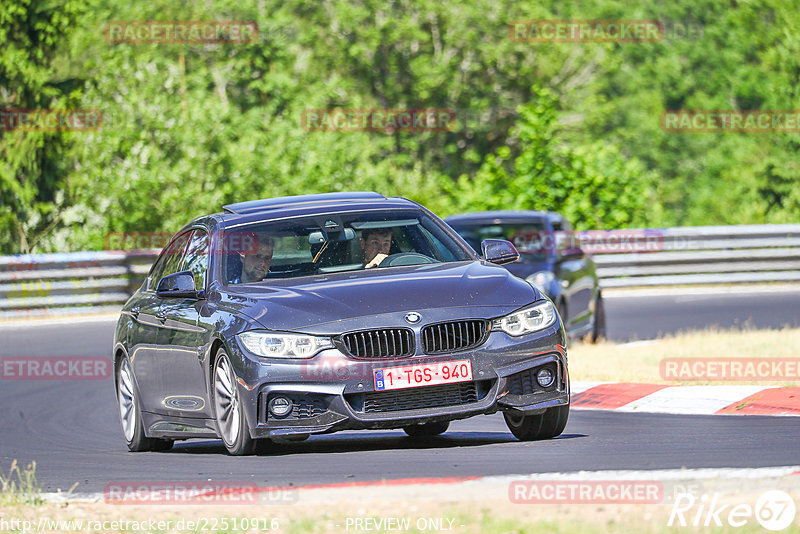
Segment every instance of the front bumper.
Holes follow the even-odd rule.
[[[492,332],[486,342],[473,350],[433,356],[423,355],[400,359],[355,360],[334,349],[325,350],[310,360],[289,362],[263,359],[249,354],[238,345],[229,347],[230,351],[240,353],[233,360],[242,363],[237,369],[239,391],[252,438],[285,437],[333,432],[350,429],[376,429],[397,428],[430,422],[455,420],[498,411],[515,411],[527,414],[541,413],[549,407],[569,404],[569,382],[566,350],[562,327],[558,324],[541,333],[515,338],[500,332]],[[386,391],[375,391],[373,370],[391,367],[467,359],[471,361],[473,381]],[[292,404],[292,410],[285,417],[276,417],[269,411],[269,401],[276,396],[286,397]],[[542,366],[549,366],[557,378],[551,386],[543,388],[536,382],[535,373]]]

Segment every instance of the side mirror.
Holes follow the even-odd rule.
[[[559,260],[566,260],[577,259],[585,255],[580,246],[580,242],[576,237],[576,233],[571,231],[558,231],[554,233],[556,248],[556,255]]]
[[[505,240],[493,239],[486,239],[482,241],[481,246],[484,259],[490,262],[500,265],[513,262],[519,259],[519,253],[511,242]]]
[[[558,258],[565,260],[571,260],[580,258],[585,255],[582,249],[577,247],[570,248],[566,248],[558,251]]]
[[[205,291],[196,291],[194,277],[192,271],[182,271],[180,272],[168,275],[162,278],[159,283],[156,290],[156,295],[161,298],[184,298],[201,299],[205,298]]]

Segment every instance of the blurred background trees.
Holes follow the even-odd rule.
[[[480,209],[551,209],[563,212],[579,229],[798,221],[800,214],[799,134],[789,133],[668,133],[660,128],[661,112],[672,109],[800,109],[797,80],[800,75],[800,11],[778,0],[707,0],[645,1],[636,6],[616,0],[519,2],[507,0],[469,0],[456,5],[428,0],[242,0],[129,2],[121,0],[4,0],[0,12],[0,108],[97,108],[105,114],[101,131],[68,134],[0,131],[0,253],[101,248],[108,232],[175,231],[192,217],[220,210],[223,203],[280,195],[366,189],[415,199],[441,215]],[[657,19],[665,22],[665,39],[655,43],[518,43],[509,38],[508,23],[517,19]],[[449,132],[312,132],[302,128],[302,114],[309,108],[446,108],[456,110],[457,126]],[[258,24],[259,38],[251,44],[109,44],[102,33],[106,21],[251,20]]]

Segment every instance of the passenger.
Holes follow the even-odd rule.
[[[376,228],[374,229],[366,229],[362,231],[360,242],[360,246],[364,252],[364,268],[371,268],[377,266],[389,255],[392,242],[392,230],[383,228]]]
[[[269,271],[274,249],[274,241],[272,237],[266,234],[260,233],[252,233],[245,236],[242,240],[246,246],[242,246],[238,253],[241,263],[241,273],[235,276],[229,283],[235,284],[260,281],[264,279]]]

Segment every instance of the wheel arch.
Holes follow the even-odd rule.
[[[209,400],[211,397],[214,368],[218,352],[220,348],[225,348],[226,352],[228,350],[225,343],[221,337],[214,337],[210,346],[209,350],[208,363],[207,384],[209,395]]]
[[[127,358],[127,351],[121,343],[117,343],[113,351],[113,366],[115,390],[117,389],[117,381],[116,379],[120,364],[123,358]]]

